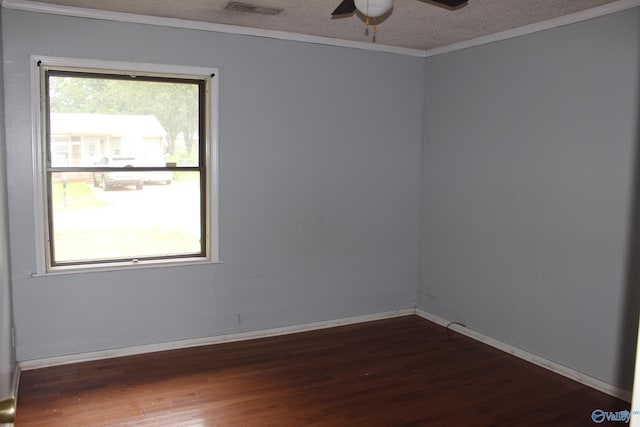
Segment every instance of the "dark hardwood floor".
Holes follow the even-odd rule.
[[[628,404],[415,316],[403,317],[271,338],[170,351],[27,371],[22,374],[16,421],[16,427],[76,426],[409,426],[595,426],[590,416],[594,410],[617,411],[630,409]]]

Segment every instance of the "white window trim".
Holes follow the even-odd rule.
[[[36,271],[31,276],[37,276],[146,268],[221,263],[219,244],[218,145],[218,117],[219,69],[174,65],[83,59],[32,55],[31,60],[32,160],[35,224],[35,241]],[[42,100],[41,70],[46,66],[76,68],[87,70],[94,69],[99,72],[109,71],[120,72],[126,71],[143,75],[172,75],[189,78],[209,79],[209,115],[207,123],[208,142],[207,162],[207,224],[208,222],[206,257],[183,258],[126,262],[50,267],[47,260],[47,235],[46,226],[48,220],[46,193],[44,186],[45,180],[45,159],[43,147]]]

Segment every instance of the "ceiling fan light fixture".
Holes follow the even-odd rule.
[[[393,5],[393,0],[354,0],[355,5],[356,9],[366,16],[372,18],[376,18],[381,16],[387,13],[392,9]]]

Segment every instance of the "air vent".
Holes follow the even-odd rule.
[[[276,15],[282,12],[284,9],[271,8],[267,7],[257,6],[245,3],[233,1],[228,3],[225,9],[229,11],[249,13],[267,15]]]

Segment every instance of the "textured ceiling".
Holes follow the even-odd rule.
[[[435,5],[426,0],[395,0],[393,9],[378,26],[377,44],[425,50],[436,48],[548,20],[614,2],[614,0],[470,0],[467,5],[456,10],[450,10]],[[331,13],[341,0],[239,0],[245,3],[265,7],[284,9],[282,13],[274,16],[256,15],[243,12],[233,12],[224,10],[229,0],[40,0],[45,3],[103,10],[217,23],[356,41],[371,42],[371,37],[365,36],[364,20],[356,14],[347,17],[331,18]]]

